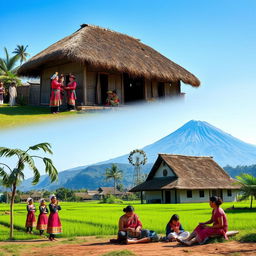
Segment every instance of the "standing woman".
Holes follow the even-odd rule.
[[[36,225],[36,220],[35,213],[36,209],[33,203],[33,199],[32,198],[28,198],[27,201],[28,205],[27,203],[27,211],[26,226],[25,224],[26,228],[26,232],[32,234],[33,227],[37,226]]]
[[[39,230],[40,234],[40,236],[43,236],[44,230],[47,230],[48,218],[47,213],[48,215],[48,209],[46,205],[45,199],[41,199],[40,202],[39,211],[40,213],[38,217],[37,226],[37,230]]]
[[[55,114],[59,112],[59,107],[61,104],[61,92],[62,83],[60,83],[58,82],[59,78],[58,76],[58,72],[56,72],[51,78],[51,92],[50,101],[51,113]]]
[[[212,196],[209,203],[211,208],[213,208],[212,212],[212,216],[210,220],[199,224],[191,234],[186,240],[181,241],[177,239],[177,240],[183,244],[187,245],[191,245],[195,243],[203,244],[211,237],[215,235],[223,236],[227,241],[228,239],[226,233],[228,229],[228,224],[226,215],[224,211],[220,206],[222,203],[222,199],[216,196]],[[212,224],[212,226],[207,226],[207,224]]]
[[[52,195],[50,198],[51,202],[49,205],[50,214],[48,220],[47,233],[50,234],[49,239],[51,241],[56,240],[55,237],[56,234],[58,234],[62,233],[62,226],[59,218],[58,211],[62,210],[60,209],[62,208],[58,205],[58,201],[55,195]]]
[[[65,89],[67,92],[67,108],[69,111],[73,111],[75,110],[76,98],[76,94],[75,90],[77,86],[77,84],[75,80],[75,76],[74,75],[70,75],[69,78],[69,82],[67,86],[66,85]]]
[[[5,90],[3,84],[3,82],[0,82],[0,105],[3,105],[4,101],[4,96]]]

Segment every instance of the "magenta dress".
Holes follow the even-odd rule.
[[[27,205],[27,215],[25,227],[34,227],[36,226],[36,222],[35,211],[36,209],[34,205],[33,204],[31,205]]]
[[[58,211],[62,210],[60,209],[62,208],[58,205],[51,204],[49,205],[50,213],[48,220],[47,233],[52,234],[57,234],[62,233],[62,226],[59,218]]]
[[[194,231],[197,235],[198,241],[200,243],[202,243],[212,236],[217,235],[223,236],[227,241],[228,239],[226,233],[228,229],[228,224],[226,215],[223,209],[219,207],[215,209],[213,209],[212,214],[212,218],[213,224],[218,224],[218,218],[223,217],[223,227],[221,228],[204,227],[204,226],[199,224]]]
[[[76,91],[77,84],[74,80],[73,82],[70,82],[65,89],[66,91],[67,89],[67,97],[68,101],[67,103],[71,106],[75,106],[76,96],[76,94],[75,89]]]
[[[62,84],[56,81],[57,80],[52,80],[51,85],[51,90],[50,103],[50,107],[56,107],[60,106],[62,102],[61,101],[61,92],[60,94]]]
[[[39,209],[40,213],[38,217],[37,226],[37,230],[45,230],[47,229],[48,221],[48,215],[47,217],[48,210],[46,206],[40,206]]]

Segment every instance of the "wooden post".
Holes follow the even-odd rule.
[[[143,204],[143,191],[141,191],[141,204]]]
[[[161,196],[162,200],[161,198],[162,202],[163,203],[164,203],[163,190],[161,190]]]
[[[100,80],[100,74],[101,73],[97,72],[96,79],[96,104],[99,105],[101,104],[99,103],[103,103],[102,98],[101,100],[101,95]]]
[[[124,101],[124,76],[122,72],[121,77],[121,104],[122,104],[126,103]]]
[[[83,104],[84,106],[87,105],[87,70],[86,66],[84,66],[83,79]]]
[[[175,189],[175,204],[177,204],[177,189]]]

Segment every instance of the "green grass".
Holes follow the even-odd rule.
[[[116,235],[118,220],[123,213],[122,210],[125,204],[100,204],[96,202],[80,203],[65,203],[61,203],[62,209],[59,213],[63,227],[63,234],[59,236],[70,238],[70,242],[75,242],[74,238],[78,236],[94,236],[99,237],[112,235]],[[134,203],[134,207],[142,222],[144,228],[154,230],[160,234],[164,234],[166,224],[173,213],[179,214],[181,221],[186,230],[191,232],[199,222],[210,220],[211,210],[208,203],[188,204],[146,204],[142,205]],[[240,233],[232,239],[247,241],[256,240],[256,228],[255,211],[241,210],[226,210],[229,226],[229,230],[238,230]],[[25,234],[26,204],[15,204],[15,239],[31,239],[36,236]],[[4,230],[0,236],[0,240],[5,240],[8,236],[9,215],[1,215],[1,212],[7,211],[9,206],[5,204],[0,204],[0,224],[4,225]],[[242,203],[235,203],[236,207],[245,207],[249,205],[247,201]],[[223,203],[223,209],[231,207],[234,203]]]
[[[5,104],[6,105],[0,106],[0,129],[6,129],[29,124],[33,123],[49,121],[60,120],[69,117],[77,117],[79,112],[62,112],[58,114],[51,114],[50,112],[50,108],[48,107],[26,106],[15,106],[11,107]]]

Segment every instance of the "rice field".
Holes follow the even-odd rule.
[[[101,204],[97,202],[89,202],[75,203],[61,202],[62,209],[59,213],[63,227],[63,232],[62,237],[89,236],[94,236],[115,235],[117,231],[118,218],[123,214],[122,210],[125,204]],[[160,234],[164,234],[166,224],[173,213],[179,214],[181,222],[186,230],[192,231],[196,225],[200,222],[209,220],[211,213],[208,203],[188,204],[146,204],[142,205],[137,203],[133,203],[136,212],[139,216],[143,224],[144,228],[154,230]],[[256,222],[255,217],[256,209],[252,210],[228,210],[227,213],[229,225],[229,230],[240,230],[239,238],[249,233],[256,233]],[[26,204],[15,204],[15,239],[32,239],[37,236],[25,234]],[[2,213],[9,210],[9,206],[5,204],[0,204],[0,225],[1,230],[0,240],[6,240],[8,237],[9,216]],[[248,207],[248,202],[243,203],[236,203],[234,207]],[[224,203],[223,210],[231,207],[234,203]],[[36,234],[38,232],[34,230]]]

